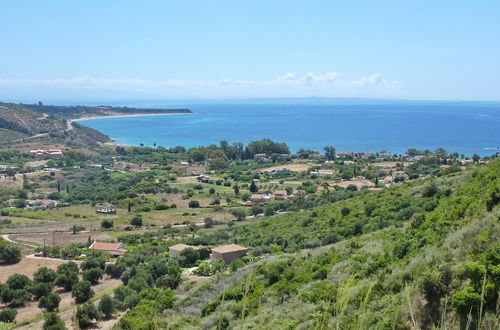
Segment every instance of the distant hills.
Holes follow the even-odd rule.
[[[55,131],[61,131],[67,128],[66,120],[62,119],[32,110],[21,105],[9,104],[0,104],[0,127],[6,129],[20,132],[30,136],[38,134],[54,132]]]
[[[40,103],[36,104],[21,104],[23,107],[47,114],[53,115],[61,118],[72,119],[84,117],[105,116],[113,116],[137,114],[154,114],[161,113],[159,114],[180,113],[191,113],[191,111],[187,109],[142,109],[130,107],[99,106],[83,106],[79,105],[75,106],[68,106],[46,105]]]
[[[0,144],[8,143],[25,142],[40,137],[45,137],[52,138],[69,145],[78,146],[89,146],[111,141],[109,137],[97,131],[70,121],[70,119],[86,117],[105,116],[115,116],[137,114],[178,113],[192,113],[187,109],[141,109],[125,107],[97,106],[61,106],[37,104],[24,104],[0,103]]]

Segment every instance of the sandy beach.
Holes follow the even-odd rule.
[[[180,112],[178,113],[159,113],[137,114],[123,114],[113,113],[109,115],[105,116],[94,116],[82,117],[75,119],[68,119],[68,122],[75,122],[88,120],[99,119],[109,118],[116,117],[133,117],[154,116],[161,116],[180,115],[184,115],[193,114],[191,113]]]

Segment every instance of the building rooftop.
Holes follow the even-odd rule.
[[[180,243],[169,247],[169,249],[175,250],[177,251],[181,251],[187,248],[191,248],[197,250],[203,248],[200,246],[193,246]]]
[[[117,243],[99,242],[95,241],[94,244],[93,242],[89,248],[90,249],[100,250],[109,251],[115,251],[126,252],[127,250],[122,248],[122,243]]]
[[[114,207],[114,205],[110,203],[99,203],[94,205],[96,206],[94,207]]]
[[[222,253],[226,253],[240,251],[247,251],[248,249],[242,246],[241,246],[234,244],[228,244],[230,245],[225,245],[217,247],[211,250],[214,252]]]

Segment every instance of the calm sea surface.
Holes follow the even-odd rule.
[[[430,102],[408,101],[344,100],[336,101],[282,102],[277,101],[245,103],[197,104],[137,103],[125,105],[140,107],[188,107],[194,114],[93,119],[79,121],[84,125],[98,130],[117,140],[118,144],[135,145],[143,144],[152,146],[155,142],[158,146],[170,147],[181,145],[188,147],[207,145],[224,140],[231,142],[242,142],[246,144],[254,140],[265,138],[287,143],[293,151],[303,148],[321,151],[325,145],[334,145],[338,151],[377,151],[384,150],[399,154],[410,148],[427,149],[434,150],[439,147],[469,155],[476,153],[484,156],[500,151],[500,102]]]

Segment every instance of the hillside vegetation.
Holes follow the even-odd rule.
[[[498,205],[500,198],[500,161],[495,161],[489,165],[435,179],[421,180],[382,192],[361,194],[350,198],[316,207],[312,209],[264,219],[253,224],[201,235],[189,242],[229,241],[249,245],[255,254],[271,253],[258,262],[241,268],[234,264],[231,273],[218,277],[195,292],[178,296],[177,303],[166,306],[148,305],[146,297],[119,322],[118,329],[139,329],[165,327],[196,329],[256,328],[279,329],[382,329],[475,328],[494,329],[499,321],[500,261],[500,212]]]
[[[74,123],[70,123],[64,118],[50,114],[36,111],[21,105],[0,103],[0,143],[23,142],[35,138],[45,138],[52,139],[53,142],[62,142],[70,146],[93,146],[100,142],[106,142],[110,141],[109,137],[95,130]]]
[[[96,106],[60,106],[37,104],[22,104],[0,103],[0,143],[24,142],[31,137],[43,137],[48,136],[57,139],[53,142],[62,142],[70,146],[80,147],[83,146],[94,146],[99,142],[110,142],[109,137],[97,131],[75,123],[71,123],[66,120],[84,117],[99,116],[128,115],[132,114],[191,113],[189,109],[141,109],[126,107]]]
[[[28,135],[32,135],[61,131],[67,128],[66,122],[53,116],[47,116],[38,112],[19,105],[9,104],[0,104],[0,127],[6,129],[19,132]]]

